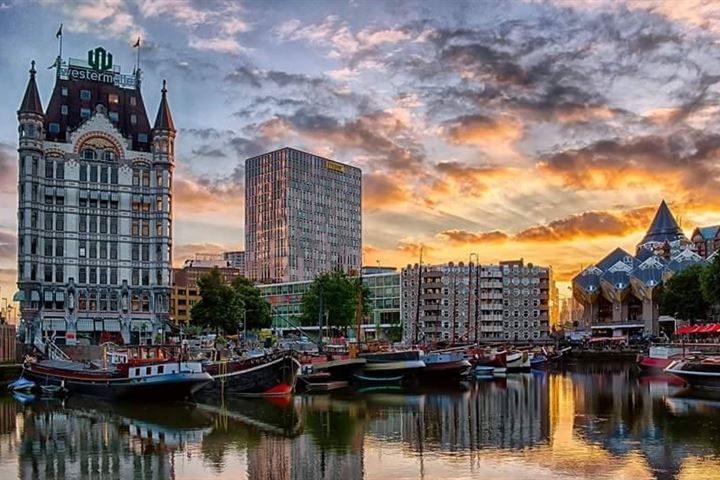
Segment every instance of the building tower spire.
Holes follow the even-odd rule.
[[[43,115],[43,110],[35,78],[36,71],[35,67],[35,63],[34,59],[31,63],[31,69],[29,70],[30,76],[22,102],[17,113],[29,113]]]
[[[174,132],[176,132],[174,124],[167,99],[167,95],[166,80],[163,80],[163,86],[161,91],[162,95],[161,100],[154,124],[154,130],[164,130]]]

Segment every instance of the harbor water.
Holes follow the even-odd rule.
[[[557,371],[510,374],[507,378],[465,383],[450,387],[394,388],[327,394],[298,395],[285,399],[233,399],[217,405],[169,404],[116,404],[75,396],[64,401],[38,400],[25,404],[10,396],[0,397],[0,479],[131,479],[396,479],[613,479],[720,479],[720,397],[687,391],[671,377],[639,375],[629,363],[569,365]]]

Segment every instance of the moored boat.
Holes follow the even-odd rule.
[[[692,387],[715,390],[720,390],[720,356],[710,356],[712,357],[682,359],[673,361],[669,366],[664,369],[665,372],[679,377]]]
[[[506,368],[507,372],[513,372],[526,371],[530,370],[531,366],[531,360],[532,356],[531,352],[523,351],[516,351],[514,352],[509,352],[506,356]]]
[[[291,352],[283,351],[260,356],[225,360],[205,364],[203,370],[210,375],[215,381],[204,386],[197,393],[198,398],[205,400],[216,399],[226,395],[231,396],[286,396],[293,392],[300,368],[300,364]]]
[[[37,362],[27,364],[24,373],[24,377],[36,383],[43,391],[64,392],[71,394],[89,395],[112,399],[128,399],[148,401],[182,400],[189,397],[202,386],[212,381],[212,376],[202,371],[202,363],[195,361],[172,361],[160,360],[152,362],[146,361],[139,362],[129,361],[124,363],[112,364],[102,368],[89,364],[64,360],[42,360]]]
[[[639,354],[637,358],[637,363],[640,369],[645,372],[654,373],[661,372],[670,365],[673,361],[681,359],[684,355],[684,349],[680,347],[666,346],[650,346],[647,355]]]
[[[370,377],[390,377],[415,373],[426,366],[425,362],[421,360],[420,350],[406,350],[404,351],[397,351],[366,353],[360,354],[360,357],[366,359],[365,372],[365,376]]]
[[[445,352],[433,352],[426,354],[421,357],[426,366],[419,371],[419,375],[424,379],[431,380],[456,380],[460,375],[471,367],[471,363],[466,359],[463,351],[447,351]]]

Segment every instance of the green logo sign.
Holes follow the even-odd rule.
[[[88,51],[88,63],[90,67],[94,70],[101,72],[109,70],[112,68],[113,64],[112,54],[108,52],[102,47],[98,47],[93,50]]]

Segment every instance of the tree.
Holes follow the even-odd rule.
[[[328,324],[332,326],[343,327],[355,325],[355,315],[359,293],[362,293],[364,315],[368,315],[371,311],[370,292],[367,286],[363,284],[359,278],[354,278],[339,270],[321,274],[313,281],[308,290],[304,295],[301,306],[301,321],[303,325],[317,325],[322,306],[322,311],[328,315]]]
[[[239,323],[242,318],[242,307],[239,296],[233,287],[225,283],[218,268],[216,267],[209,272],[201,276],[198,280],[198,284],[201,300],[192,307],[191,314],[191,322],[203,327],[226,333],[233,333],[237,331]]]
[[[705,268],[700,277],[701,288],[704,298],[708,304],[715,305],[720,304],[720,254],[715,256],[713,262]]]
[[[242,276],[238,276],[232,282],[232,287],[240,299],[241,306],[244,305],[248,329],[257,329],[270,327],[272,323],[271,310],[270,304],[261,296],[261,291],[248,279]]]
[[[693,265],[680,272],[676,273],[665,283],[663,291],[660,297],[660,310],[662,314],[670,315],[683,320],[690,321],[703,318],[706,316],[708,305],[703,296],[701,288],[701,276],[703,275],[704,267],[700,265]]]

